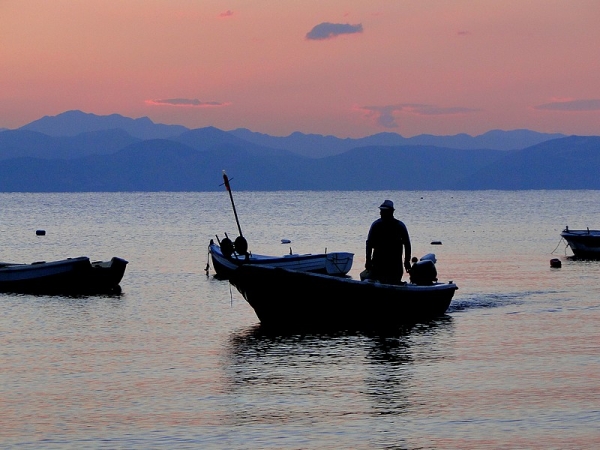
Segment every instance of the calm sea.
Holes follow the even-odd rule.
[[[43,448],[388,449],[503,449],[522,448],[588,449],[600,447],[600,262],[571,261],[560,237],[562,228],[600,227],[600,191],[450,192],[234,192],[242,229],[254,253],[276,254],[354,251],[353,277],[363,269],[365,236],[384,198],[392,199],[409,230],[415,254],[436,253],[439,279],[458,283],[459,288],[447,316],[433,322],[388,334],[352,333],[270,335],[262,330],[253,311],[228,283],[206,275],[208,241],[216,235],[237,237],[237,229],[226,191],[211,193],[0,194],[0,261],[29,262],[85,255],[95,260],[121,256],[130,262],[122,283],[123,295],[76,298],[0,294],[0,448]],[[550,269],[550,259],[560,257],[563,263],[561,269]],[[35,236],[38,229],[46,230],[46,236]]]

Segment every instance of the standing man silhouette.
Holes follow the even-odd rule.
[[[411,265],[411,245],[409,235],[405,224],[394,217],[394,203],[390,200],[386,200],[379,206],[381,218],[372,223],[366,243],[366,260],[365,267],[370,273],[368,278],[386,284],[401,284],[403,273],[403,266],[409,273]]]

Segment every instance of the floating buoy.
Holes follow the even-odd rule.
[[[442,242],[440,241],[433,241],[432,240],[431,245],[442,245]]]
[[[46,231],[41,229],[37,229],[39,230],[36,230],[36,235],[39,236],[44,236],[46,233]]]
[[[559,268],[563,265],[562,264],[560,260],[561,259],[556,258],[550,260],[550,267],[553,268]]]

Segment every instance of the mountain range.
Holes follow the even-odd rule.
[[[14,130],[0,130],[0,192],[132,191],[221,191],[221,172],[224,168],[233,177],[235,190],[426,190],[457,189],[466,190],[489,189],[513,190],[524,189],[600,189],[600,179],[597,175],[600,159],[600,137],[540,133],[528,130],[493,131],[477,136],[462,134],[451,136],[422,135],[409,138],[393,133],[381,133],[357,139],[297,133],[284,137],[272,136],[243,129],[226,131],[211,127],[191,129],[178,125],[156,124],[147,118],[133,119],[118,115],[99,116],[78,111],[70,111],[54,116],[47,116]]]

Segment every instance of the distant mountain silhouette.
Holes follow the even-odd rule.
[[[102,130],[84,133],[71,137],[62,136],[58,137],[49,136],[39,132],[24,130],[9,130],[0,133],[0,160],[21,157],[34,157],[48,159],[71,159],[93,154],[107,154],[116,152],[124,147],[140,140],[131,136],[125,131],[118,129]]]
[[[226,169],[235,180],[236,190],[398,190],[479,189],[600,189],[600,178],[597,174],[600,163],[600,137],[569,136],[537,142],[551,136],[526,130],[493,131],[474,137],[468,135],[403,137],[393,133],[382,133],[359,139],[340,139],[335,137],[294,133],[287,137],[275,137],[240,129],[229,132],[210,127],[189,130],[185,127],[154,124],[148,119],[129,119],[118,115],[98,116],[72,111],[51,118],[43,118],[19,129],[0,131],[0,191],[47,192],[83,191],[221,191],[221,170]],[[519,149],[527,141],[535,144]],[[131,134],[137,126],[137,137]],[[45,129],[46,133],[32,129]],[[142,137],[162,135],[167,137]]]
[[[149,140],[130,145],[116,153],[108,155],[92,155],[77,159],[66,159],[45,160],[27,157],[0,161],[0,191],[12,192],[129,191],[213,191],[222,189],[221,170],[226,169],[235,174],[236,189],[246,190],[296,189],[304,182],[292,169],[305,158],[293,155],[282,157],[256,156],[238,147],[224,144],[210,151],[200,152],[186,145],[166,140]]]
[[[547,142],[522,150],[511,151],[487,150],[460,150],[426,146],[370,147],[357,148],[340,155],[319,159],[303,157],[286,152],[276,155],[261,155],[246,150],[235,144],[218,144],[207,151],[199,151],[187,145],[167,140],[151,140],[134,143],[115,153],[92,155],[74,159],[13,158],[0,161],[0,191],[25,191],[29,192],[68,191],[213,191],[221,189],[221,170],[225,168],[234,179],[236,190],[405,190],[476,189],[600,189],[600,179],[597,175],[600,159],[600,137],[579,137],[575,136]]]
[[[239,139],[247,144],[251,143],[261,147],[285,150],[305,156],[319,158],[339,154],[354,148],[368,146],[392,146],[421,145],[460,149],[474,149],[511,150],[522,149],[549,140],[566,136],[558,133],[549,134],[526,130],[514,130],[510,131],[494,130],[475,137],[465,134],[446,136],[423,135],[407,138],[395,133],[380,133],[367,137],[354,139],[295,132],[286,137],[272,136],[240,128],[226,132],[213,127],[200,128],[205,131],[208,139],[213,141],[224,138],[217,133],[226,133]],[[117,114],[102,116],[75,110],[65,112],[55,116],[46,116],[23,126],[19,130],[35,131],[52,136],[75,136],[82,133],[103,130],[120,129],[139,139],[174,139],[181,143],[186,139],[183,135],[190,131],[195,131],[179,125],[156,124],[146,117],[137,119],[128,118]],[[215,136],[209,137],[210,131]]]
[[[234,146],[256,155],[279,155],[289,152],[259,145],[252,143],[214,127],[208,127],[191,130],[186,132],[170,140],[188,145],[193,148],[200,151],[206,151],[223,146]]]
[[[189,129],[179,125],[170,125],[156,124],[146,117],[134,119],[115,114],[102,116],[75,110],[62,113],[56,116],[46,116],[30,123],[20,128],[22,130],[35,131],[52,136],[74,136],[83,133],[103,130],[118,129],[124,130],[132,136],[141,139],[148,139],[167,138],[179,135]]]
[[[450,136],[421,135],[410,138],[405,138],[395,133],[380,133],[367,137],[355,139],[348,138],[342,139],[332,136],[325,136],[295,132],[286,137],[277,137],[255,132],[245,129],[238,129],[228,132],[247,141],[270,147],[285,149],[301,155],[315,158],[336,155],[357,147],[376,146],[403,146],[412,145],[433,146],[457,149],[476,149],[509,150],[522,149],[548,140],[560,138],[565,136],[557,133],[553,134],[540,133],[528,130],[518,130],[508,131],[494,130],[475,137],[465,134]]]
[[[549,141],[518,151],[510,153],[497,160],[494,164],[482,168],[455,185],[459,189],[488,189],[511,190],[536,189],[600,189],[600,179],[598,172],[600,165],[600,137],[591,137],[571,136],[565,138]]]
[[[495,150],[460,150],[427,146],[374,146],[357,148],[342,154],[318,160],[313,160],[310,176],[316,180],[318,190],[431,190],[452,189],[455,184],[502,158],[507,152]]]

